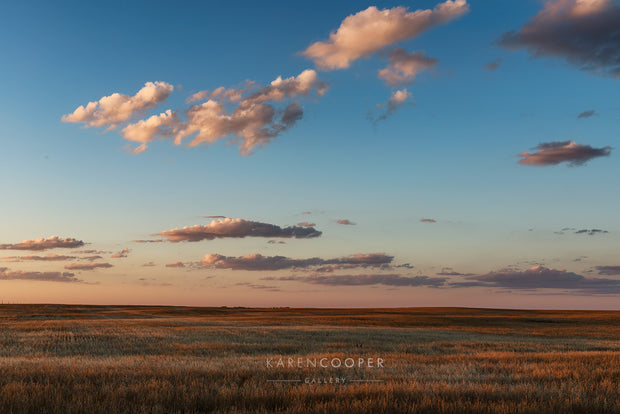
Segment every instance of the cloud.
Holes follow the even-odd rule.
[[[437,275],[448,276],[464,276],[465,274],[458,272],[454,271],[453,269],[448,267],[445,267],[441,269],[441,272],[436,273]]]
[[[63,261],[76,259],[76,256],[59,255],[53,254],[49,254],[45,256],[10,256],[0,257],[1,260],[9,262],[37,261]]]
[[[616,1],[602,0],[557,0],[546,2],[543,9],[518,31],[511,31],[503,34],[498,44],[508,49],[516,49],[525,48],[535,58],[547,56],[560,58],[582,70],[588,71],[601,75],[616,77],[620,76],[620,37],[618,33],[618,23],[620,19],[620,6]]]
[[[247,282],[240,282],[234,285],[238,286],[242,286],[247,287],[253,289],[264,290],[276,292],[278,292],[281,290],[276,286],[272,286],[264,285],[254,284]]]
[[[157,243],[165,241],[161,239],[155,239],[153,240],[132,240],[132,242],[137,243]]]
[[[368,57],[374,53],[398,42],[415,37],[436,26],[446,23],[463,15],[469,11],[469,6],[465,0],[454,0],[438,4],[433,10],[417,10],[410,13],[406,7],[398,7],[380,10],[373,6],[345,18],[338,29],[330,34],[329,40],[316,42],[310,45],[302,54],[314,61],[315,65],[322,70],[344,69],[349,67],[352,62],[363,57]]]
[[[52,236],[46,239],[42,238],[34,240],[25,240],[19,243],[13,244],[0,244],[0,250],[22,250],[39,251],[56,248],[74,248],[83,246],[85,244],[83,241],[72,238],[60,238],[57,236]]]
[[[130,250],[127,248],[123,248],[120,252],[116,253],[111,256],[113,258],[126,258]]]
[[[347,219],[340,219],[336,221],[338,224],[347,225],[355,225],[357,224]]]
[[[305,259],[299,259],[289,258],[282,256],[264,256],[260,254],[253,254],[237,257],[229,257],[217,254],[206,254],[200,262],[201,265],[218,269],[226,269],[256,271],[271,271],[297,268],[301,269],[314,267],[334,265],[339,266],[344,266],[339,268],[364,267],[383,267],[389,265],[392,261],[394,257],[381,253],[373,253],[369,254],[357,254],[350,256],[332,259],[324,259],[316,257]]]
[[[605,234],[609,233],[608,231],[600,229],[583,229],[575,231],[575,234],[586,234],[592,236],[592,235],[601,234]]]
[[[328,89],[327,84],[319,79],[315,70],[303,70],[299,75],[288,78],[278,77],[266,86],[260,87],[249,81],[242,89],[228,89],[221,87],[210,93],[203,91],[191,96],[187,102],[199,101],[206,98],[206,102],[191,105],[187,110],[168,110],[129,124],[138,115],[143,115],[147,109],[151,109],[164,100],[173,90],[172,86],[164,82],[148,82],[142,90],[132,97],[116,93],[97,102],[90,102],[85,109],[82,105],[72,113],[61,117],[64,122],[81,122],[90,127],[103,126],[113,129],[122,124],[121,134],[126,140],[140,144],[134,148],[128,145],[125,149],[134,154],[144,152],[151,141],[158,139],[172,139],[175,145],[181,145],[186,138],[192,138],[187,146],[192,147],[202,144],[208,145],[217,141],[228,139],[232,143],[239,143],[239,149],[243,155],[249,155],[257,148],[264,146],[283,132],[294,126],[303,116],[303,109],[297,100],[323,96]]]
[[[153,261],[145,263],[141,266],[146,267],[155,267],[156,265]]]
[[[20,270],[16,271],[9,270],[8,268],[0,268],[0,280],[21,280],[42,281],[65,282],[80,282],[82,281],[76,278],[73,273],[65,272],[45,272],[23,271]]]
[[[565,141],[561,142],[556,142],[542,143],[532,149],[539,150],[531,154],[526,151],[519,154],[522,159],[518,161],[520,164],[540,166],[556,165],[563,162],[568,162],[570,166],[579,166],[594,158],[606,156],[609,156],[611,152],[611,147],[607,146],[600,148],[594,148],[588,145],[578,144],[572,141]]]
[[[301,222],[297,224],[298,226],[305,227],[313,227],[317,225],[314,223],[305,222]]]
[[[79,106],[73,113],[64,115],[61,118],[63,122],[84,123],[88,127],[106,127],[111,129],[115,128],[120,124],[133,118],[144,114],[146,110],[154,108],[160,103],[166,100],[173,91],[174,87],[166,82],[148,82],[133,96],[125,95],[117,93],[107,96],[102,97],[99,101],[94,102],[90,102],[85,106]]]
[[[404,48],[398,48],[389,52],[388,56],[389,64],[386,68],[380,70],[378,76],[387,84],[393,87],[412,82],[418,74],[428,68],[436,67],[438,59],[425,56],[425,51],[419,51],[408,53]]]
[[[93,270],[97,268],[108,268],[113,267],[113,265],[109,263],[89,263],[85,264],[71,263],[73,264],[68,264],[63,267],[68,270]]]
[[[181,268],[185,267],[184,263],[177,261],[177,262],[166,264],[165,267],[172,268]]]
[[[147,147],[147,143],[158,138],[172,138],[177,146],[186,138],[192,138],[187,147],[193,147],[203,144],[208,145],[231,137],[229,142],[238,142],[241,155],[250,155],[254,149],[264,146],[283,132],[294,126],[303,116],[303,108],[296,99],[300,98],[321,97],[328,89],[327,84],[320,80],[315,70],[305,70],[297,76],[284,79],[280,76],[266,86],[257,88],[253,85],[241,90],[233,90],[241,95],[240,99],[230,100],[230,89],[211,96],[206,102],[190,106],[183,114],[170,110],[126,126],[122,131],[124,138],[141,144],[133,151],[142,153]]]
[[[422,218],[424,219],[420,219],[420,222],[432,223],[436,223],[437,221],[435,219],[427,218]]]
[[[538,289],[557,289],[578,291],[582,293],[615,294],[620,293],[620,280],[607,279],[601,278],[587,278],[572,272],[545,267],[539,265],[523,271],[508,269],[488,273],[484,275],[470,276],[467,278],[479,282],[479,286],[497,287],[515,289],[533,290]]]
[[[277,240],[269,240],[268,243],[271,244],[286,244],[286,242]]]
[[[220,220],[216,220],[207,225],[198,225],[165,231],[158,233],[158,235],[166,238],[171,242],[179,242],[184,241],[195,242],[203,240],[213,240],[217,238],[241,238],[248,237],[312,238],[321,236],[322,232],[310,227],[291,226],[283,228],[276,225],[241,219],[235,219],[228,218]]]
[[[595,266],[598,271],[600,275],[620,275],[620,266]]]
[[[309,215],[313,213],[310,211],[305,211],[300,214],[305,215]]]
[[[500,58],[497,59],[484,65],[483,68],[484,70],[491,71],[496,71],[500,66],[502,62],[502,59]]]
[[[598,115],[595,110],[587,110],[582,112],[576,117],[579,119],[589,118],[593,116]]]
[[[407,99],[411,99],[412,95],[406,88],[394,91],[390,97],[388,101],[387,105],[378,105],[378,107],[385,107],[386,109],[384,113],[376,116],[376,118],[371,112],[368,117],[373,123],[375,123],[386,119],[392,115],[401,107],[406,104]]]
[[[77,254],[103,254],[107,252],[103,251],[100,251],[93,249],[88,249],[84,250],[81,250],[73,251],[70,253]]]
[[[358,286],[379,285],[405,287],[406,286],[421,286],[438,287],[443,286],[446,280],[445,278],[431,278],[427,276],[415,276],[409,277],[396,274],[362,274],[358,275],[336,275],[324,276],[320,275],[304,276],[288,276],[268,280],[295,281],[317,285],[340,286]]]
[[[216,219],[222,219],[229,218],[226,216],[217,215],[214,215],[210,216],[203,216],[203,218]]]

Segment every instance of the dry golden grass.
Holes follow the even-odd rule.
[[[4,305],[0,307],[0,413],[270,413],[536,413],[620,413],[620,312],[560,311],[509,311],[470,309],[272,309],[34,305]],[[350,357],[383,357],[386,368],[267,368],[266,358],[342,358]],[[347,377],[345,384],[305,384],[304,378]],[[294,383],[273,383],[271,379],[302,379]],[[349,382],[354,379],[379,380],[383,382]]]

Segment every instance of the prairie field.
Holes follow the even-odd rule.
[[[620,413],[620,311],[543,311],[436,308],[375,309],[208,308],[137,306],[1,305],[0,310],[0,413],[495,413]]]

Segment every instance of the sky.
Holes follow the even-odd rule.
[[[552,309],[620,309],[620,166],[617,161],[620,71],[620,2],[611,0],[487,0],[318,2],[77,2],[15,2],[4,5],[0,20],[0,189],[0,296],[4,303],[54,303],[290,307],[383,307],[450,306]]]

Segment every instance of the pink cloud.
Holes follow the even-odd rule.
[[[12,271],[7,268],[0,268],[0,280],[19,280],[42,281],[65,282],[81,282],[81,280],[77,279],[73,273],[65,272],[45,272],[23,271],[19,270],[17,271]]]
[[[469,6],[465,0],[450,0],[437,5],[433,10],[417,10],[409,13],[406,7],[398,7],[380,10],[373,6],[345,18],[338,29],[329,35],[329,40],[316,42],[309,46],[302,54],[314,61],[318,68],[322,70],[343,69],[348,68],[353,61],[363,57],[368,57],[374,53],[398,42],[415,37],[438,25],[446,23],[463,15],[469,11]]]
[[[607,146],[600,148],[593,148],[592,146],[579,144],[572,141],[565,141],[563,142],[556,142],[542,143],[535,147],[537,151],[532,153],[526,151],[519,154],[520,159],[519,164],[538,166],[556,165],[566,161],[572,166],[579,166],[594,158],[606,156],[609,156],[611,152],[611,147]]]
[[[184,263],[177,261],[177,262],[166,264],[165,266],[169,268],[181,268],[185,267]]]
[[[52,236],[46,239],[42,238],[34,240],[25,240],[19,243],[13,244],[0,244],[0,250],[24,250],[39,251],[56,248],[74,248],[83,246],[85,244],[83,241],[72,238],[60,238],[57,236]]]
[[[133,118],[144,114],[146,110],[154,108],[160,103],[166,100],[173,90],[173,86],[165,82],[148,82],[133,96],[125,95],[117,93],[107,96],[102,97],[99,101],[90,102],[85,106],[79,106],[73,113],[62,116],[62,122],[83,123],[88,127],[101,127],[116,128],[117,125]]]
[[[347,225],[355,225],[357,224],[347,219],[340,219],[336,221],[338,224]]]
[[[405,49],[399,48],[391,51],[388,55],[388,59],[390,63],[387,67],[379,71],[378,77],[393,87],[412,82],[418,74],[428,68],[436,67],[438,59],[425,56],[424,51],[420,51],[408,53]]]

